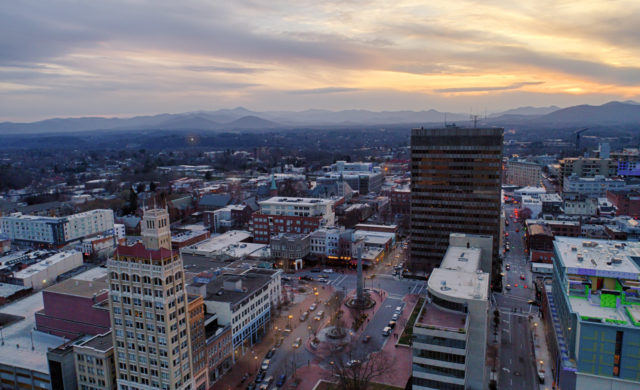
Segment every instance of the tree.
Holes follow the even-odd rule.
[[[138,208],[138,197],[136,193],[133,189],[134,188],[130,188],[129,195],[129,200],[128,205],[126,210],[127,214],[131,214],[135,213]]]
[[[354,348],[345,348],[341,351],[334,352],[330,357],[332,364],[332,373],[338,382],[338,387],[342,390],[366,390],[370,387],[373,380],[391,372],[394,368],[395,362],[388,353],[382,351],[371,354],[367,356],[353,352]],[[347,350],[349,352],[341,352]]]
[[[136,192],[139,193],[144,192],[146,189],[146,185],[143,183],[139,183],[136,188]]]

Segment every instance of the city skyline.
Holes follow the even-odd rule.
[[[118,1],[78,4],[62,2],[6,4],[0,14],[0,46],[4,47],[0,67],[0,120],[28,121],[63,116],[126,116],[242,106],[255,110],[354,109],[386,110],[409,109],[433,109],[456,112],[493,112],[521,106],[601,104],[611,100],[640,99],[636,21],[640,8],[635,2],[516,2],[509,4],[463,0],[435,5],[409,1],[387,2],[270,2],[242,1],[224,4],[193,1],[179,4]]]

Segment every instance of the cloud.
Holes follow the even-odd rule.
[[[504,86],[498,86],[476,87],[462,87],[448,88],[436,89],[433,91],[440,93],[457,93],[480,92],[502,91],[519,89],[525,86],[532,85],[539,85],[545,83],[540,81],[535,82],[519,82]]]
[[[307,94],[325,94],[338,93],[351,92],[360,91],[360,88],[333,87],[327,87],[323,88],[308,89],[296,90],[292,90],[287,93],[294,94],[304,95]]]
[[[244,74],[249,74],[260,73],[266,71],[266,69],[256,68],[252,68],[237,66],[199,66],[193,65],[191,66],[185,66],[184,69],[196,72],[217,72],[221,73]]]

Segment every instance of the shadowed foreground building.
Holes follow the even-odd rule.
[[[476,128],[459,128],[454,126],[440,129],[413,129],[411,136],[411,262],[414,270],[428,272],[439,265],[448,247],[450,233],[460,233],[489,235],[493,236],[493,262],[498,258],[500,237],[501,187],[502,153],[503,149],[503,129],[497,128],[480,129]],[[486,273],[491,270],[483,269]]]

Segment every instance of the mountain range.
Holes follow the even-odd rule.
[[[232,109],[224,109],[212,111],[199,111],[175,114],[164,114],[126,118],[87,117],[77,118],[57,118],[28,123],[4,122],[0,124],[0,134],[16,134],[65,133],[98,130],[198,130],[221,131],[260,131],[278,129],[292,129],[304,127],[335,127],[401,125],[441,125],[446,122],[457,122],[468,123],[471,117],[467,114],[443,112],[434,110],[414,111],[384,111],[352,110],[334,111],[314,109],[303,111],[272,111],[258,112],[239,107]],[[543,107],[521,107],[494,114],[480,120],[482,124],[501,126],[509,125],[552,126],[605,125],[640,125],[640,104],[632,101],[619,102],[615,101],[598,106],[584,105],[561,108],[555,106]]]

